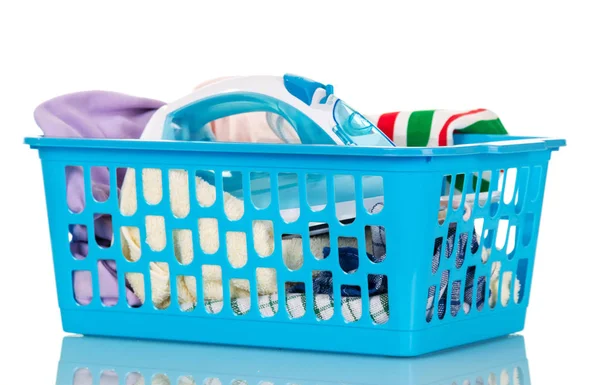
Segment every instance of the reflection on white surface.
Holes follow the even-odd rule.
[[[394,358],[280,350],[162,342],[125,340],[89,337],[64,337],[56,384],[61,385],[263,385],[337,384],[476,385],[530,385],[524,342],[522,336],[513,336],[489,342],[416,358]]]

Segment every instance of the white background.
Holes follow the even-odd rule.
[[[274,3],[246,2],[242,4],[162,2],[154,6],[144,2],[109,2],[11,1],[0,4],[0,111],[2,118],[0,165],[2,172],[0,238],[0,339],[1,375],[4,383],[52,384],[63,337],[55,292],[41,172],[37,153],[22,145],[23,137],[40,134],[31,114],[38,103],[64,93],[95,89],[116,91],[168,101],[178,98],[206,79],[225,75],[298,73],[336,86],[336,94],[363,112],[436,108],[465,109],[485,107],[498,113],[510,133],[565,137],[569,146],[554,154],[549,172],[525,337],[533,384],[595,382],[598,357],[598,285],[600,273],[598,187],[599,143],[599,22],[591,7],[570,1],[561,5],[500,2],[496,5],[470,3],[383,6],[374,1]]]

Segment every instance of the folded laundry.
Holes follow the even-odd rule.
[[[473,265],[467,269],[464,282],[465,286],[464,295],[463,310],[466,314],[471,310],[473,294],[473,288],[476,269]],[[441,276],[440,288],[438,298],[438,316],[441,320],[445,316],[449,279],[449,271],[444,271]],[[495,306],[499,289],[500,269],[500,264],[496,261],[492,266],[490,277],[489,303],[491,307]],[[467,254],[467,246],[469,237],[469,233],[461,233],[458,238],[456,253],[456,267],[462,267]],[[460,308],[461,300],[460,296],[461,290],[461,284],[454,281],[451,291],[450,305],[452,314],[456,315]],[[448,227],[448,236],[446,237],[445,258],[450,258],[454,250],[456,234],[456,223],[451,223]],[[486,275],[477,278],[476,307],[479,311],[484,306],[485,296]],[[432,263],[432,273],[437,272],[440,262],[443,237],[435,239]],[[429,289],[426,308],[426,319],[430,321],[434,314],[435,287],[433,286]],[[511,280],[504,277],[501,302],[503,306],[507,305],[511,295]],[[480,246],[478,233],[474,229],[471,236],[470,253],[474,254],[478,252]],[[521,286],[519,279],[515,277],[513,298],[519,298]],[[482,262],[486,263],[490,255],[490,249],[482,247],[481,254]]]
[[[380,324],[386,323],[389,318],[389,303],[387,294],[382,294],[369,297],[369,312],[371,317],[375,323]],[[332,296],[327,294],[316,294],[312,303],[314,312],[317,318],[323,320],[330,319],[334,314],[336,307]],[[359,320],[362,316],[362,299],[358,296],[350,296],[346,297],[342,297],[341,310],[344,319],[348,322],[354,322]],[[303,293],[286,293],[285,308],[290,318],[300,318],[304,316],[306,312],[306,295]],[[259,296],[258,301],[258,306],[261,313],[264,317],[270,317],[275,315],[279,310],[279,300],[277,294]],[[250,297],[231,299],[231,307],[235,315],[243,315],[248,313],[252,304]],[[211,314],[219,313],[223,307],[223,300],[212,300],[203,302],[207,312]],[[194,311],[196,303],[186,303],[181,306],[184,311]]]
[[[338,247],[340,266],[346,273],[351,273],[357,270],[359,265],[359,253],[357,247]],[[325,294],[331,296],[333,295],[333,279],[331,271],[321,271],[313,276],[313,292],[316,294]],[[376,274],[368,275],[368,290],[369,296],[384,294],[388,292],[387,279],[386,275]],[[360,286],[347,285],[343,285],[341,291],[342,297],[361,297],[361,292]],[[305,293],[305,283],[296,283],[287,289],[287,293]],[[325,258],[329,256],[330,252],[330,247],[324,247],[323,254]],[[367,254],[368,258],[376,263],[377,261],[372,255]]]
[[[172,213],[178,217],[184,217],[189,213],[190,205],[187,171],[182,170],[170,170],[168,177]],[[162,262],[150,262],[153,301],[158,308],[169,306],[171,293],[168,265]],[[226,237],[227,258],[233,267],[243,267],[247,261],[246,232],[229,232]],[[254,247],[260,256],[270,256],[273,252],[274,246],[273,229],[270,221],[253,221],[253,235]],[[146,242],[152,250],[160,251],[165,248],[167,238],[164,218],[159,216],[147,216],[145,220]],[[200,246],[205,253],[214,254],[219,248],[219,231],[217,218],[200,218],[198,228],[200,236]],[[216,265],[204,265],[202,272],[204,299],[221,300],[223,295],[220,266]],[[134,227],[123,227],[121,233],[124,257],[132,262],[141,258],[141,244],[139,228]],[[162,178],[160,170],[145,169],[142,176],[144,198],[150,202],[159,202],[162,196]],[[192,262],[194,255],[191,231],[177,230],[173,236],[175,255],[180,263],[187,264]],[[121,191],[121,212],[125,215],[132,215],[137,209],[136,198],[135,173],[130,171],[126,174]],[[289,269],[298,269],[303,263],[302,243],[300,238],[284,239],[282,245],[283,258]],[[276,274],[274,269],[258,268],[257,273],[258,295],[272,294],[277,292]],[[196,302],[196,279],[192,276],[178,276],[177,281],[177,291],[180,302]],[[201,205],[210,206],[215,202],[216,188],[199,177],[195,177],[196,185],[196,197]],[[238,220],[243,216],[244,202],[225,192],[224,197],[225,214],[232,220]],[[141,302],[145,302],[144,277],[138,274],[127,274],[126,278]],[[322,258],[323,247],[329,244],[329,233],[310,237],[310,246],[316,258]],[[250,289],[248,280],[232,279],[231,294],[234,298],[249,296]],[[357,247],[356,239],[341,237],[339,242],[342,247],[346,245]]]
[[[90,91],[63,95],[44,102],[36,108],[33,116],[46,137],[85,138],[129,139],[139,138],[146,124],[155,111],[164,104],[163,102],[111,92],[97,91]],[[78,213],[84,210],[85,202],[84,176],[81,168],[69,166],[66,170],[67,206],[73,212]],[[116,303],[118,296],[118,286],[115,267],[113,263],[102,263],[98,267],[102,301],[107,305]],[[89,304],[92,299],[92,288],[90,275],[83,271],[74,271],[74,297],[80,304]],[[109,195],[110,190],[108,170],[98,167],[91,170],[92,195],[98,200]],[[75,258],[82,259],[87,256],[88,235],[83,226],[72,226],[69,230],[72,236],[70,247]],[[113,238],[112,225],[107,216],[94,216],[96,234],[103,234],[95,240],[99,244],[111,244]],[[129,288],[125,294],[132,305],[139,301]],[[125,175],[124,171],[117,170],[117,190]]]
[[[150,118],[164,102],[109,92],[93,91],[63,95],[41,104],[35,111],[35,119],[46,136],[57,137],[127,139],[138,139]],[[427,145],[451,145],[452,131],[506,134],[497,116],[486,110],[474,110],[465,113],[434,111],[373,115],[383,131],[395,138],[401,130],[402,116],[409,116],[406,125],[407,139],[398,139],[398,145],[410,145],[417,142],[410,139],[411,132],[421,139],[426,131],[430,138],[437,137],[439,142],[427,139]],[[211,123],[217,141],[278,142],[278,137],[272,133],[264,113],[251,113],[224,118]],[[85,207],[84,175],[81,167],[67,166],[66,171],[67,207],[74,212],[82,212]],[[114,305],[120,297],[115,263],[107,262],[98,264],[98,273],[101,299],[106,306]],[[117,186],[111,186],[120,198],[122,207],[132,215],[135,211],[135,177],[127,176],[124,169],[117,169]],[[165,307],[170,301],[168,266],[162,263],[153,263],[151,270],[153,296]],[[167,244],[163,220],[155,215],[145,218],[147,241],[152,249],[160,250]],[[91,190],[94,198],[101,201],[110,195],[109,174],[105,167],[91,168],[91,186],[85,186]],[[247,256],[245,249],[246,233],[233,232],[227,236],[228,256],[232,265],[244,263]],[[201,234],[201,247],[210,253],[218,244],[218,219],[202,218],[199,223]],[[75,299],[85,305],[92,300],[91,275],[76,270],[73,280]],[[77,225],[69,227],[72,237],[70,244],[72,254],[79,259],[86,258],[88,247],[87,228]],[[186,172],[175,170],[174,177],[186,188],[170,187],[170,195],[178,197],[185,193],[188,199],[174,199],[171,203],[182,201],[188,205],[173,206],[173,214],[185,216],[190,211]],[[139,259],[141,249],[140,233],[136,228],[126,228],[121,233],[124,249],[131,261]],[[101,246],[111,245],[115,236],[108,216],[96,215],[94,221],[96,243]],[[272,251],[272,227],[258,220],[254,226],[254,241],[258,253]],[[132,307],[143,303],[142,274],[128,274],[126,278],[127,300]],[[293,238],[284,242],[282,249],[288,268],[298,268],[302,263],[302,249],[300,240]],[[174,231],[177,258],[183,263],[193,258],[193,249],[184,246],[192,242],[191,231]],[[217,300],[222,285],[217,278],[218,273],[209,266],[203,273],[205,292]],[[195,277],[177,277],[180,300],[195,300]],[[263,269],[258,276],[258,293],[273,293],[275,289],[272,269]],[[384,228],[371,228],[372,236],[367,236],[367,250],[373,250],[373,259],[386,250],[378,240]],[[317,258],[324,258],[323,252],[329,242],[326,234],[323,238],[311,237],[311,250]],[[340,238],[339,245],[342,254],[352,255],[358,246],[353,238]],[[144,189],[160,179],[160,171],[150,169],[143,172]],[[243,296],[248,292],[247,281],[234,281],[234,295]],[[235,207],[232,197],[224,196],[225,207],[231,200],[231,207]],[[253,131],[251,137],[242,137],[240,133]],[[214,186],[209,195],[214,203]],[[149,203],[156,198],[151,191]],[[490,290],[495,289],[493,275]],[[130,180],[129,187],[125,186],[125,179]],[[342,260],[352,261],[348,256]]]

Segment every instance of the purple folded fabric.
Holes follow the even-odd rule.
[[[36,108],[33,116],[46,137],[89,138],[128,139],[139,139],[146,124],[155,111],[166,103],[155,100],[130,96],[118,93],[101,91],[86,91],[60,96],[45,102]],[[87,229],[83,226],[73,226],[70,230],[72,235],[71,252],[75,258],[82,259],[87,256],[88,246],[88,232],[95,232],[97,244],[105,247],[110,246],[114,235],[110,219],[106,216],[98,216],[94,218],[94,229]],[[68,167],[66,171],[67,189],[67,205],[72,212],[81,212],[85,205],[84,181],[81,167]],[[98,275],[100,282],[100,293],[102,301],[106,306],[114,305],[118,298],[118,287],[116,269],[114,262],[105,262],[98,265]],[[73,279],[75,298],[79,304],[91,303],[92,295],[91,275],[87,272],[75,272]],[[106,200],[110,191],[109,182],[109,175],[106,169],[99,167],[92,169],[92,193],[95,199],[101,201]],[[136,306],[141,302],[128,287],[126,295],[129,305]],[[124,176],[125,170],[119,170],[117,177],[118,189],[120,189]]]

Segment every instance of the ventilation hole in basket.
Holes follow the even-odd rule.
[[[458,313],[460,309],[461,305],[460,297],[461,291],[461,281],[459,280],[455,280],[452,285],[451,300],[451,313],[452,317],[455,317]]]
[[[478,278],[477,283],[476,306],[478,311],[481,311],[483,309],[485,302],[486,279],[486,276],[482,276]]]
[[[106,384],[118,384],[119,382],[119,376],[116,371],[112,370],[103,370],[100,374],[99,383],[103,385]]]
[[[197,291],[196,280],[195,276],[189,276],[179,275],[176,277],[177,285],[177,294],[178,302],[180,310],[184,312],[188,312],[192,311],[195,307],[196,303],[196,295]]]
[[[285,290],[286,296],[285,300],[286,306],[286,311],[290,319],[294,319],[304,317],[306,310],[306,297],[305,282],[285,282]]]
[[[477,172],[473,172],[471,173],[470,173],[468,178],[465,182],[465,192],[466,194],[475,194],[478,190],[478,186],[479,178],[478,180],[479,173]],[[474,198],[476,197],[473,195],[473,199]]]
[[[512,279],[513,273],[509,271],[503,273],[502,278],[502,284],[500,294],[501,302],[501,306],[506,307],[508,304],[512,295],[512,286],[513,288]]]
[[[334,184],[335,204],[336,216],[341,224],[346,225],[353,223],[356,216],[356,204],[355,181],[353,175],[334,175]]]
[[[145,383],[144,377],[143,377],[141,373],[137,372],[130,372],[126,375],[125,384],[130,385],[144,385]],[[114,383],[118,385],[118,382]],[[73,384],[77,384],[79,383],[75,383]]]
[[[153,251],[162,251],[166,246],[166,241],[165,220],[163,216],[158,216],[150,215],[145,217],[146,242]]]
[[[126,295],[127,301],[129,307],[138,307],[143,305],[145,297],[145,289],[144,275],[141,273],[134,272],[130,272],[125,275],[127,287],[132,289],[135,295]]]
[[[298,186],[298,174],[294,173],[278,173],[278,187],[277,191],[280,214],[285,223],[291,223],[299,219],[300,213],[299,193]]]
[[[246,314],[250,311],[251,305],[251,299],[248,294],[250,286],[249,280],[245,279],[232,279],[229,281],[230,293],[230,302],[231,308],[233,312],[236,316],[242,316]]]
[[[523,227],[522,243],[524,247],[527,247],[530,243],[533,236],[534,218],[534,214],[530,212],[531,213],[526,213],[524,220]]]
[[[173,214],[176,218],[184,218],[189,214],[190,210],[189,183],[188,174],[186,170],[176,169],[171,169],[168,171],[169,185],[169,198],[171,210]]]
[[[508,233],[506,251],[507,256],[508,260],[512,260],[514,258],[516,251],[516,246],[517,230],[516,225],[509,226]]]
[[[434,242],[434,247],[432,261],[432,274],[436,274],[440,264],[441,255],[441,251],[444,238],[442,237],[437,237]]]
[[[122,252],[124,257],[126,261],[130,262],[134,262],[140,259],[142,252],[140,242],[141,238],[140,234],[140,230],[138,227],[130,226],[122,226],[120,229],[120,234],[122,245]]]
[[[74,299],[77,304],[84,306],[88,305],[92,300],[93,296],[93,292],[92,290],[93,286],[92,277],[91,271],[85,270],[76,270],[72,272],[72,278],[73,288],[86,288],[83,290],[74,290]]]
[[[485,229],[483,233],[481,244],[482,247],[481,258],[483,264],[487,263],[488,260],[491,254],[492,245],[494,240],[494,236],[495,230],[493,229]]]
[[[478,181],[479,185],[479,207],[484,207],[490,199],[490,182],[492,179],[492,171],[489,170],[481,172],[481,180]]]
[[[235,268],[240,268],[246,265],[248,258],[248,253],[246,237],[246,233],[240,232],[234,231],[236,232],[226,232],[226,241],[227,255],[230,265]]]
[[[508,227],[509,223],[508,219],[500,219],[498,223],[498,224],[495,241],[495,245],[497,250],[503,250],[506,244],[508,233]]]
[[[152,293],[152,303],[155,309],[162,310],[168,308],[171,303],[171,286],[169,268],[169,264],[165,262],[158,262],[156,263],[150,263],[150,285]]]
[[[82,225],[77,224],[73,225],[69,225],[68,238],[70,250],[73,257],[78,260],[82,260],[86,258],[88,254],[88,238],[87,225]]]
[[[491,270],[491,274],[489,288],[489,297],[488,301],[490,309],[494,309],[498,300],[500,289],[501,262],[497,261],[492,263]]]
[[[383,176],[363,176],[362,179],[363,194],[362,198],[364,207],[367,212],[372,214],[376,214],[382,211],[384,206],[384,191]]]
[[[94,166],[90,168],[91,172],[92,190],[92,196],[95,201],[101,203],[107,201],[110,196],[110,190],[109,169],[104,166]]]
[[[244,214],[244,199],[243,192],[244,186],[241,172],[237,171],[226,171],[228,170],[222,172],[223,191],[223,202],[228,202],[228,204],[224,204],[224,211],[227,218],[231,221],[236,221],[241,219]],[[231,200],[230,195],[238,199],[236,200]]]
[[[465,177],[466,177],[464,173],[461,173],[456,175],[454,187],[454,197],[453,201],[459,203],[461,198],[462,194],[466,192],[465,189]],[[458,204],[452,206],[455,210],[458,206]]]
[[[444,223],[448,213],[448,209],[450,205],[450,200],[452,199],[451,195],[452,179],[452,175],[446,175],[442,177],[440,197],[439,205],[438,218],[438,222],[440,225]]]
[[[94,232],[96,244],[101,248],[105,249],[111,247],[113,243],[112,222],[112,216],[109,214],[99,214],[94,214],[94,218],[96,218],[94,221]]]
[[[152,378],[151,384],[170,385],[171,385],[171,383],[169,378],[166,374],[158,373],[160,374],[155,374]]]
[[[65,166],[65,187],[66,194],[65,198],[68,204],[68,208],[69,212],[76,214],[81,212],[84,210],[86,202],[85,201],[85,194],[79,194],[77,200],[73,200],[73,195],[68,186],[74,186],[75,182],[80,183],[85,192],[85,184],[83,174],[83,168],[80,166]],[[68,200],[69,196],[71,196],[71,201]]]
[[[276,269],[272,268],[256,268],[256,279],[258,296],[259,310],[262,317],[271,317],[278,313],[278,298],[277,277]]]
[[[332,301],[333,291],[333,279],[331,271],[312,271],[313,283],[313,292],[314,296],[313,301],[313,305],[317,320],[328,320],[334,315],[334,305]]]
[[[521,259],[518,261],[516,273],[516,278],[514,286],[514,292],[513,299],[516,304],[520,304],[522,301],[525,293],[524,292],[526,285],[528,265],[528,259]]]
[[[475,218],[474,221],[474,231],[476,235],[478,242],[474,243],[478,246],[476,246],[474,251],[472,250],[473,255],[474,254],[478,251],[479,247],[479,241],[480,241],[483,234],[484,226],[484,218]]]
[[[267,172],[250,172],[250,188],[251,192],[250,194],[252,203],[256,209],[262,210],[268,208],[271,202],[271,185],[270,174]]]
[[[476,266],[469,266],[466,272],[465,281],[464,297],[463,302],[464,302],[463,309],[466,315],[470,312],[472,306],[473,300],[473,295],[474,279],[476,271]]]
[[[502,190],[504,186],[505,174],[505,170],[499,169],[501,170],[495,170],[492,174],[492,178],[490,182],[490,191],[488,194],[488,199],[490,202],[489,211],[490,209],[490,217],[495,217],[499,210],[502,199]]]
[[[341,293],[342,293],[340,306],[341,304],[342,314],[345,322],[349,323],[358,321],[362,315],[362,301],[361,290],[360,286],[350,285],[341,285]]]
[[[506,173],[504,184],[503,199],[504,203],[508,205],[513,201],[515,192],[517,188],[516,186],[517,182],[517,168],[509,168]]]
[[[156,205],[161,202],[163,194],[162,179],[162,172],[160,169],[150,168],[144,168],[142,171],[142,175],[143,195],[146,202],[150,205]]]
[[[275,247],[274,242],[274,233],[273,222],[268,220],[254,220],[253,223],[253,237],[251,241],[256,252],[260,257],[267,257],[272,255]]]
[[[346,273],[350,274],[354,273],[358,270],[359,266],[359,261],[360,259],[358,254],[357,241],[356,237],[338,237],[338,252],[339,264],[342,270]],[[329,253],[329,250],[325,250],[324,255]]]
[[[441,321],[445,317],[447,304],[447,296],[449,280],[449,275],[450,271],[445,269],[442,273],[440,284],[440,290],[438,300],[438,317]]]
[[[222,385],[221,380],[220,382],[219,378],[211,377],[204,379],[203,385]]]
[[[454,251],[454,248],[457,240],[456,239],[457,222],[453,222],[449,224],[447,237],[446,240],[446,247],[444,255],[446,258],[450,258]]]
[[[196,385],[196,382],[192,376],[187,375],[185,376],[181,376],[178,378],[177,385]]]
[[[93,384],[92,372],[87,368],[76,368],[73,374],[73,384],[80,384],[89,385]]]
[[[436,285],[431,285],[428,290],[426,306],[426,322],[428,323],[432,321],[434,310],[435,295],[436,289]]]
[[[174,254],[178,262],[183,265],[189,265],[193,260],[193,247],[192,234],[191,230],[187,229],[174,229],[172,232],[172,243],[173,241]]]
[[[365,240],[367,255],[369,259],[374,263],[380,263],[384,261],[386,257],[386,234],[384,226],[365,226]]]
[[[309,222],[309,234],[311,238],[310,247],[312,256],[313,255],[318,261],[325,258],[330,254],[324,255],[323,251],[326,249],[330,249],[330,239],[329,237],[330,231],[328,223],[322,222]]]
[[[284,263],[289,270],[293,271],[297,270],[301,268],[304,262],[303,251],[302,235],[298,234],[282,234],[282,252]]]
[[[517,187],[516,187],[514,203],[515,205],[515,213],[517,214],[521,213],[523,208],[526,201],[527,190],[530,178],[530,167],[521,167],[518,172],[517,177]]]
[[[132,216],[137,210],[137,200],[136,177],[136,170],[133,168],[117,168],[117,185],[121,186],[119,206],[120,213],[125,216]]]
[[[467,250],[467,246],[469,243],[469,234],[468,232],[464,232],[459,234],[459,238],[458,240],[456,256],[455,265],[457,269],[461,268],[464,262],[466,255]]]
[[[218,251],[219,247],[219,237],[218,220],[214,218],[200,218],[198,221],[198,228],[199,232],[200,244],[202,251],[206,254],[214,254]]]
[[[306,175],[306,195],[307,202],[310,207],[312,211],[316,212],[321,211],[326,207],[327,203],[327,184],[325,176],[322,174],[317,174],[313,173]]]
[[[524,374],[523,369],[519,366],[518,366],[513,369],[513,385],[525,385],[524,378]]]
[[[216,196],[217,192],[212,186],[216,186],[215,173],[213,170],[197,170],[195,176],[195,192],[196,200],[199,206],[204,207],[210,207],[214,204],[216,200]]]
[[[117,304],[119,297],[119,289],[116,282],[110,279],[105,278],[113,278],[117,273],[117,268],[114,260],[104,260],[100,259],[97,262],[99,290],[102,304],[106,307],[111,307]]]
[[[223,290],[221,282],[222,282],[222,270],[220,265],[202,265],[202,271],[203,297],[206,312],[210,314],[217,314],[223,309]]]
[[[168,263],[162,262],[150,263],[150,275],[152,298],[153,305],[156,309],[163,310],[169,307],[171,295],[170,278],[169,266]]]
[[[387,294],[388,292],[388,280],[387,275],[377,274],[370,274],[367,276],[368,280],[368,290],[370,315],[375,324],[384,324],[388,322],[389,318],[389,303]]]

